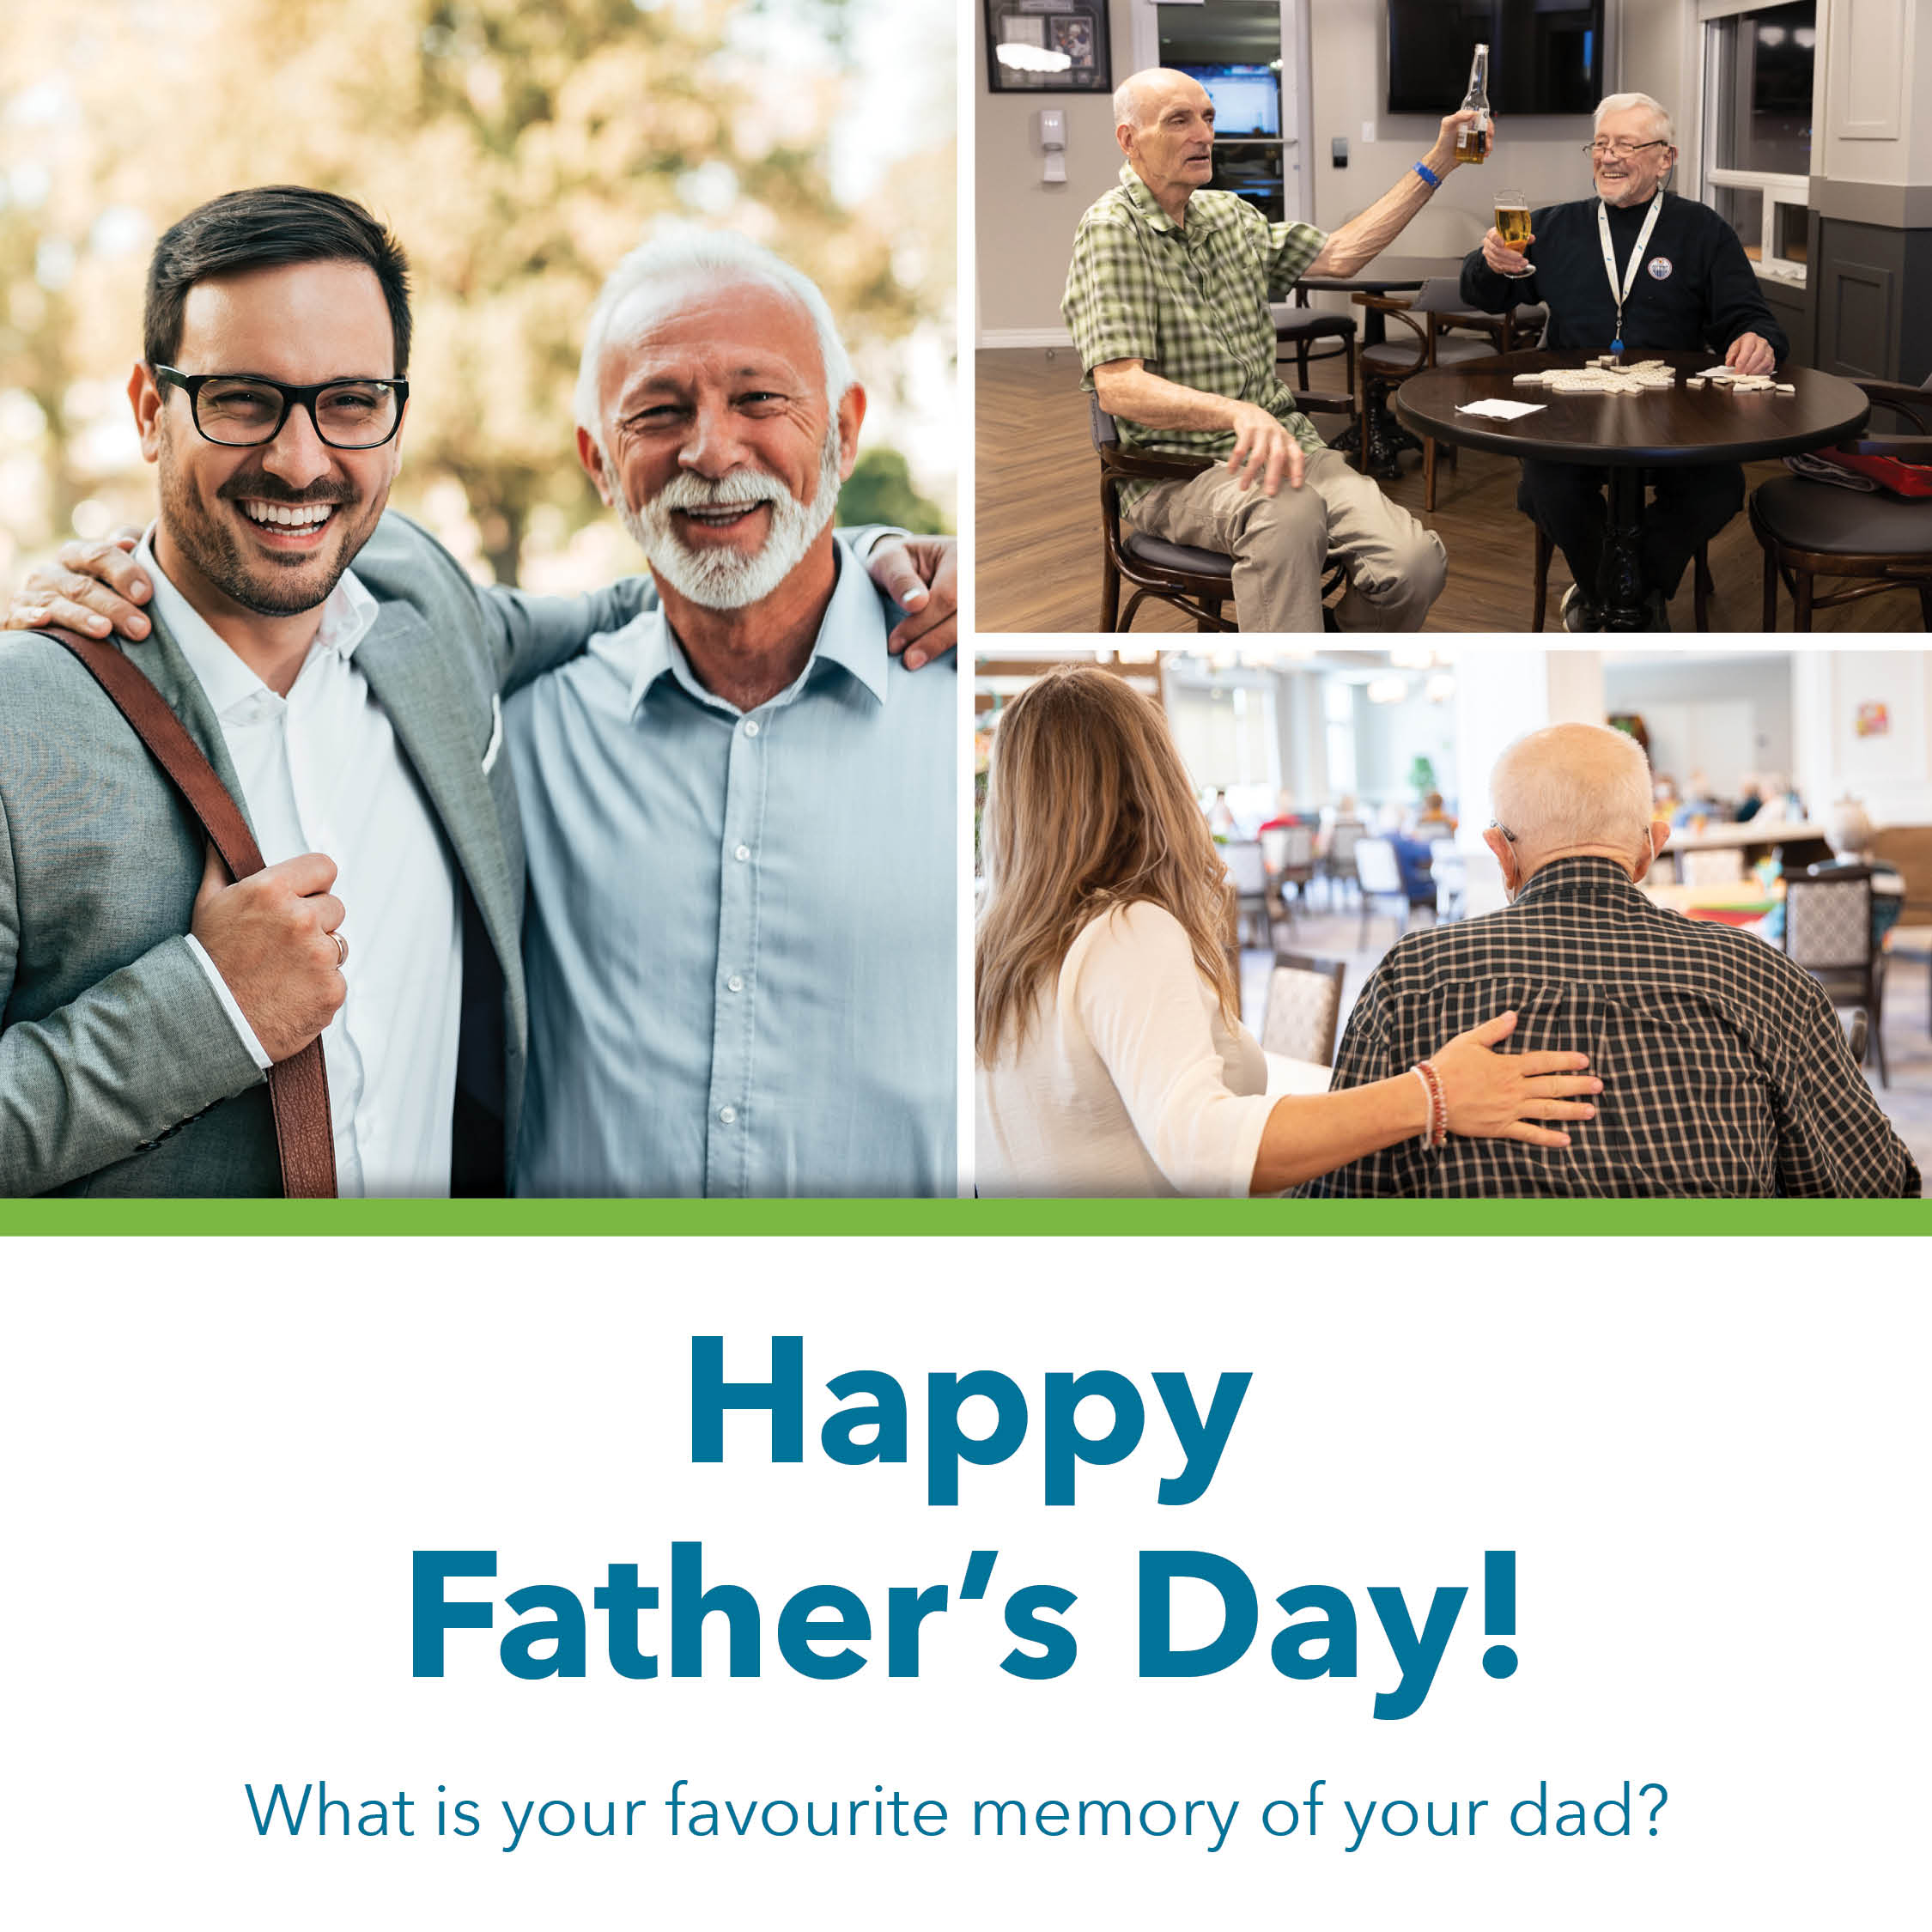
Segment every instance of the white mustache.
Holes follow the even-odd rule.
[[[764,501],[783,502],[791,494],[776,477],[752,470],[738,470],[715,480],[685,472],[672,478],[651,501],[651,507],[662,511],[745,506]]]

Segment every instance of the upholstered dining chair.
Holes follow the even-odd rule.
[[[1261,1034],[1263,1050],[1324,1066],[1333,1064],[1346,962],[1278,951],[1271,973]]]
[[[1357,949],[1366,950],[1370,917],[1377,903],[1393,902],[1398,938],[1406,932],[1412,902],[1394,843],[1386,836],[1365,835],[1355,841],[1354,858],[1362,904],[1361,930]]]
[[[1291,917],[1287,890],[1292,888],[1297,899],[1303,897],[1315,872],[1314,829],[1303,823],[1264,829],[1259,835],[1277,908],[1285,920]]]
[[[1881,1022],[1882,956],[1874,936],[1872,914],[1873,869],[1866,866],[1831,864],[1785,878],[1784,948],[1790,959],[1816,977],[1837,1007],[1861,1006],[1869,1017],[1870,1048],[1875,1053],[1881,1086],[1888,1086]]]
[[[1237,929],[1250,920],[1260,935],[1255,943],[1258,945],[1273,947],[1272,917],[1262,848],[1256,840],[1228,840],[1220,848],[1230,881],[1235,891]]]

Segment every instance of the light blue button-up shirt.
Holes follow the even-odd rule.
[[[529,1195],[720,1197],[951,1195],[956,1190],[957,676],[951,659],[909,673],[885,649],[890,615],[863,568],[841,550],[836,586],[808,665],[791,687],[747,714],[704,690],[661,611],[649,611],[514,697],[505,712],[529,854],[525,948],[532,1033],[516,1187]]]

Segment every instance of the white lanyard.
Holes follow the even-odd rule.
[[[1662,207],[1663,194],[1661,188],[1654,197],[1631,255],[1621,286],[1618,281],[1606,204],[1599,199],[1598,223],[1604,264],[1616,310],[1615,337],[1611,345],[1613,354],[1622,355],[1622,317],[1624,306],[1629,296]]]

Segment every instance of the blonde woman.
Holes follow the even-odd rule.
[[[1267,1099],[1264,1054],[1239,1022],[1236,984],[1223,947],[1230,904],[1224,870],[1161,713],[1117,677],[1094,666],[1059,666],[1008,705],[997,726],[982,835],[987,883],[976,936],[977,1188],[985,1195],[1268,1194],[1408,1138],[1456,1133],[1566,1146],[1567,1134],[1537,1122],[1590,1118],[1595,1109],[1570,1097],[1601,1091],[1580,1054],[1550,1052],[1505,1056],[1489,1050],[1515,1027],[1511,1012],[1449,1041],[1417,1071],[1340,1093]]]

